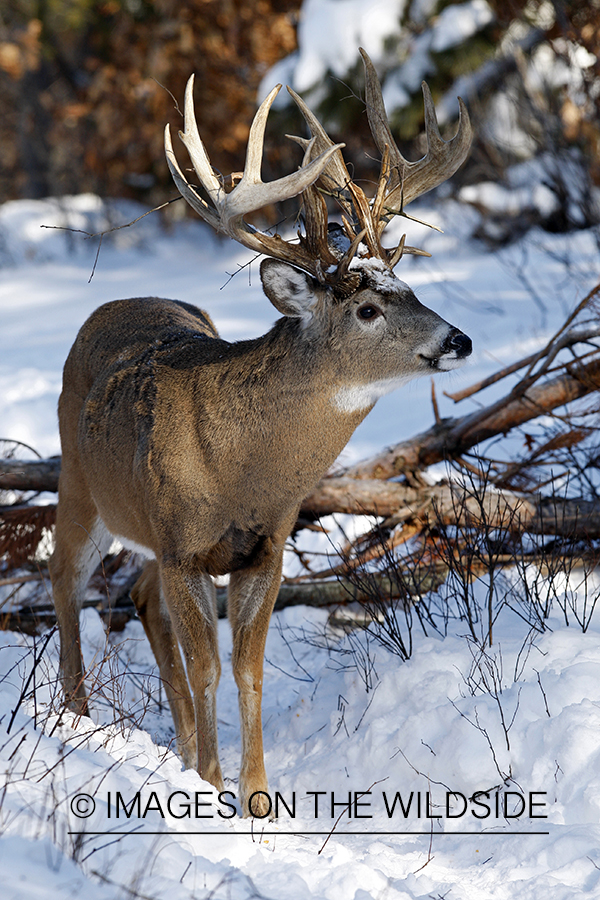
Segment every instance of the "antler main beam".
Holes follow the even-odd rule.
[[[382,234],[390,219],[401,214],[412,200],[435,187],[451,176],[465,160],[471,143],[471,127],[464,103],[459,99],[459,125],[455,137],[447,142],[441,138],[430,91],[423,83],[428,153],[420,161],[410,162],[402,156],[393,138],[383,102],[381,86],[372,63],[365,51],[361,49],[366,79],[365,98],[369,125],[375,142],[382,156],[381,170],[375,199],[369,200],[361,188],[353,182],[342,155],[343,143],[335,144],[302,99],[289,87],[289,92],[301,111],[311,134],[311,139],[292,137],[304,150],[303,163],[297,171],[269,183],[262,182],[261,173],[265,128],[270,109],[281,87],[275,87],[259,107],[251,126],[244,170],[240,181],[227,192],[224,180],[215,174],[198,131],[194,110],[193,94],[194,78],[190,77],[186,87],[183,130],[179,135],[188,152],[198,179],[210,202],[205,200],[197,187],[189,182],[177,162],[172,145],[169,126],[165,128],[165,150],[170,172],[181,194],[200,216],[218,232],[226,234],[253,251],[287,261],[310,273],[322,283],[339,286],[355,254],[380,259],[391,269],[405,253],[424,254],[418,249],[405,246],[404,235],[396,248],[389,250],[381,245]],[[304,210],[305,235],[293,243],[257,230],[243,220],[246,214],[301,194]],[[349,248],[342,254],[328,243],[327,208],[323,194],[334,196],[340,207]]]
[[[364,62],[366,79],[365,92],[366,110],[371,133],[382,156],[388,146],[390,155],[390,182],[385,204],[392,210],[400,210],[413,200],[450,178],[466,160],[472,142],[472,132],[468,112],[462,99],[458,97],[459,111],[459,122],[456,135],[449,141],[444,141],[441,137],[431,93],[426,83],[422,83],[425,113],[425,124],[428,149],[426,155],[420,160],[413,162],[406,160],[398,148],[392,135],[383,101],[381,86],[372,62],[366,52],[361,47],[360,52]]]
[[[241,180],[230,192],[226,192],[222,181],[215,175],[197,128],[193,99],[194,76],[190,76],[186,88],[184,114],[184,131],[178,133],[189,154],[197,176],[212,203],[212,207],[203,199],[197,188],[188,181],[178,163],[173,150],[169,126],[165,127],[165,153],[172,177],[181,194],[197,213],[218,232],[226,234],[251,250],[288,261],[301,267],[317,277],[321,276],[319,261],[308,255],[304,247],[258,231],[244,221],[244,215],[274,203],[283,201],[303,193],[316,181],[328,164],[331,157],[345,145],[339,144],[328,147],[314,159],[305,159],[302,166],[295,172],[269,183],[262,182],[261,171],[265,129],[269,111],[282,85],[277,85],[259,107],[251,126],[245,165]]]

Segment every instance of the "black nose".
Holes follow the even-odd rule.
[[[461,359],[469,356],[472,352],[472,341],[467,335],[457,330],[453,330],[444,343],[444,352],[456,352],[457,358]]]

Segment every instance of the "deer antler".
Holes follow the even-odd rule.
[[[386,204],[394,211],[408,205],[411,201],[437,186],[452,176],[465,161],[471,145],[472,133],[468,112],[462,99],[458,97],[459,109],[459,122],[456,135],[447,143],[441,138],[430,90],[426,83],[422,83],[425,113],[425,123],[428,151],[420,161],[411,162],[405,159],[399,150],[392,135],[385,110],[380,83],[372,63],[366,52],[360,48],[365,68],[366,83],[365,98],[368,121],[372,135],[381,154],[389,147],[390,157],[390,169],[389,192],[386,197]]]
[[[284,260],[308,272],[322,282],[343,291],[351,262],[363,242],[362,256],[376,258],[392,269],[404,253],[430,255],[424,251],[405,246],[405,235],[395,249],[384,249],[381,239],[385,227],[395,215],[401,215],[412,200],[448,179],[465,160],[470,147],[472,132],[466,107],[459,97],[459,124],[456,136],[446,143],[441,137],[429,88],[423,82],[427,152],[421,160],[412,163],[402,156],[393,138],[385,110],[380,83],[368,54],[360,49],[365,66],[367,118],[374,140],[383,157],[376,195],[371,202],[360,187],[353,182],[340,151],[345,144],[334,144],[318,120],[299,96],[288,87],[310,130],[311,139],[288,136],[304,149],[303,165],[295,172],[269,183],[262,182],[260,173],[266,122],[270,108],[281,87],[274,88],[257,111],[251,127],[244,171],[240,180],[230,192],[225,191],[225,180],[216,176],[198,132],[193,105],[193,75],[188,81],[185,97],[184,131],[179,134],[188,151],[196,173],[212,204],[206,203],[196,187],[186,179],[174,155],[169,127],[165,128],[165,151],[172,176],[183,197],[217,232],[225,233],[251,250]],[[302,194],[305,231],[296,244],[259,231],[244,221],[244,215],[267,205]],[[347,246],[342,253],[328,239],[328,217],[324,193],[333,196],[340,205]]]
[[[319,215],[315,212],[309,247],[305,242],[294,244],[259,231],[244,221],[244,215],[270,204],[291,198],[308,190],[319,177],[334,153],[338,152],[344,144],[332,145],[310,160],[312,148],[306,153],[302,166],[298,171],[269,183],[262,182],[260,174],[266,122],[270,108],[281,87],[275,87],[258,109],[251,126],[244,172],[240,181],[228,194],[225,190],[222,181],[215,175],[199,134],[194,112],[193,97],[193,74],[188,81],[185,94],[184,129],[179,135],[189,154],[196,173],[211,202],[212,207],[204,200],[195,186],[189,183],[178,164],[173,150],[169,126],[165,130],[165,152],[171,174],[181,194],[200,216],[218,232],[226,234],[251,250],[287,261],[307,271],[321,281],[325,280],[324,271],[337,262],[326,243],[327,213],[325,207]]]
[[[405,235],[395,249],[389,250],[382,246],[381,239],[385,227],[395,215],[402,215],[406,206],[414,199],[435,187],[454,174],[467,157],[472,139],[472,133],[468,113],[463,102],[459,97],[459,125],[456,135],[448,143],[441,138],[431,94],[427,85],[423,83],[427,145],[427,153],[420,161],[410,162],[404,158],[394,141],[383,102],[381,86],[374,67],[367,53],[360,47],[365,69],[366,86],[365,95],[368,122],[375,142],[382,156],[381,168],[375,198],[370,202],[361,188],[352,181],[340,152],[336,151],[314,185],[335,197],[342,208],[342,217],[347,236],[352,242],[361,231],[368,256],[380,259],[392,269],[404,253],[419,255],[429,255],[424,251],[405,245]],[[319,122],[300,97],[288,87],[290,93],[300,109],[310,130],[312,140],[293,137],[311,157],[334,146]]]

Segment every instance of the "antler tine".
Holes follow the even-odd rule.
[[[185,114],[185,130],[180,136],[189,154],[200,181],[225,221],[235,219],[275,202],[286,200],[301,193],[318,178],[331,156],[342,148],[345,144],[330,145],[307,165],[295,172],[269,183],[262,182],[260,175],[262,159],[265,127],[270,109],[281,87],[277,85],[269,94],[256,112],[250,130],[245,167],[241,181],[232,192],[226,194],[214,173],[198,132],[193,101],[193,76],[189,79],[186,91]]]
[[[466,159],[471,145],[472,131],[466,106],[459,97],[459,122],[456,134],[449,142],[441,138],[434,106],[428,86],[423,82],[422,87],[424,98],[426,132],[428,149],[426,155],[421,160],[410,162],[404,158],[393,139],[383,101],[381,86],[373,65],[366,52],[360,48],[365,67],[367,116],[373,137],[382,156],[386,143],[389,147],[392,170],[390,185],[391,190],[386,198],[388,209],[399,211],[417,197],[434,188],[453,175]]]
[[[383,151],[379,178],[376,193],[372,203],[372,215],[376,225],[378,236],[381,236],[386,224],[385,217],[385,213],[383,207],[387,192],[390,186],[390,146],[386,143]]]
[[[222,208],[222,220],[231,235],[241,241],[239,230],[240,226],[247,231],[249,227],[242,220],[243,215],[274,203],[289,199],[303,193],[318,180],[330,159],[345,144],[336,144],[325,150],[308,164],[301,167],[295,172],[267,184],[259,180],[255,182],[254,158],[248,173],[245,168],[242,179],[232,192],[226,195]],[[247,155],[254,157],[254,150],[250,154],[250,147]]]
[[[421,160],[409,165],[413,167],[404,182],[403,200],[405,205],[443,182],[454,174],[466,159],[470,149],[472,138],[472,132],[468,112],[462,99],[458,97],[459,111],[459,119],[457,131],[453,138],[444,142],[440,134],[434,105],[428,85],[423,81],[422,86],[424,101],[426,133],[428,150],[426,156]]]
[[[165,149],[168,165],[176,185],[182,195],[195,211],[217,231],[227,234],[248,248],[293,263],[324,281],[322,261],[311,252],[322,243],[319,239],[306,246],[291,244],[277,237],[262,233],[243,221],[243,215],[268,205],[307,192],[319,178],[331,159],[345,145],[329,142],[315,158],[311,148],[305,155],[303,165],[295,172],[269,183],[263,183],[260,176],[265,128],[269,111],[281,86],[275,87],[261,105],[254,118],[250,131],[245,167],[241,180],[231,192],[226,192],[220,179],[215,175],[197,128],[193,100],[193,75],[186,86],[184,129],[179,135],[187,149],[199,180],[213,204],[214,209],[203,199],[196,187],[188,182],[176,159],[172,145],[169,127],[165,128]],[[330,255],[325,255],[325,268],[331,263]]]
[[[382,95],[381,86],[375,69],[369,56],[363,48],[358,48],[363,60],[365,71],[365,100],[367,117],[372,136],[381,155],[384,156],[386,145],[393,161],[400,157],[407,165],[411,165],[402,156],[396,144],[390,129]],[[391,181],[390,185],[392,189],[400,182],[399,172],[395,170],[390,173]]]
[[[368,199],[360,187],[353,182],[340,152],[334,155],[320,177],[319,182],[325,190],[336,196],[346,215],[353,218],[351,245],[355,253],[362,239],[364,239],[370,255],[383,259],[387,258],[379,241],[376,224]],[[299,108],[310,130],[314,144],[314,152],[334,144],[319,121],[299,95],[288,86],[289,92]],[[308,147],[307,142],[297,138],[292,138],[302,145]],[[356,236],[359,232],[362,237],[356,242]],[[346,196],[341,193],[345,190]]]
[[[177,188],[182,196],[203,219],[217,231],[221,231],[219,216],[205,201],[197,192],[196,188],[189,184],[177,161],[172,144],[169,125],[165,125],[164,140],[165,153],[169,170]]]
[[[269,111],[282,86],[278,84],[271,91],[261,104],[254,117],[250,128],[243,176],[240,184],[258,185],[262,184],[261,173],[264,143],[264,137]]]
[[[312,152],[313,156],[335,145],[319,121],[299,95],[291,88],[287,86],[288,91],[294,100],[306,122],[312,136],[313,148]],[[321,175],[321,180],[325,189],[332,193],[343,191],[352,181],[341,152],[335,152]],[[292,136],[288,136],[305,148],[308,147],[308,142],[304,139]]]
[[[197,175],[215,207],[219,209],[225,195],[222,185],[214,173],[198,131],[194,108],[193,90],[194,86],[194,76],[192,73],[186,85],[184,107],[184,131],[178,133],[187,150]]]

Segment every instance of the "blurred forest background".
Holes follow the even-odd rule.
[[[510,165],[540,159],[546,202],[524,199],[512,215],[502,208],[502,224],[487,222],[485,239],[502,244],[535,223],[556,232],[598,223],[597,188],[600,184],[600,1],[473,0],[461,3],[434,0],[310,0],[228,0],[13,0],[0,8],[0,201],[90,192],[106,197],[128,197],[152,206],[175,195],[162,150],[164,123],[179,127],[181,120],[174,98],[181,103],[187,76],[196,72],[196,107],[200,133],[206,138],[213,163],[227,172],[242,169],[248,130],[260,86],[271,69],[304,91],[335,139],[343,139],[357,177],[369,177],[369,160],[363,149],[371,146],[361,97],[363,76],[356,46],[342,54],[334,49],[347,35],[331,34],[333,70],[320,58],[310,86],[310,57],[302,50],[312,39],[309,19],[316,6],[340,22],[361,14],[364,23],[355,30],[358,43],[381,25],[375,45],[368,47],[382,79],[388,111],[404,152],[421,155],[422,147],[409,145],[422,129],[421,78],[426,77],[449,132],[457,111],[456,94],[467,100],[478,134],[472,157],[460,177],[463,183],[506,180]],[[279,139],[266,142],[265,180],[291,170],[299,163],[297,147]],[[304,133],[292,107],[281,105],[270,124],[270,134]],[[354,94],[355,102],[337,102]]]

